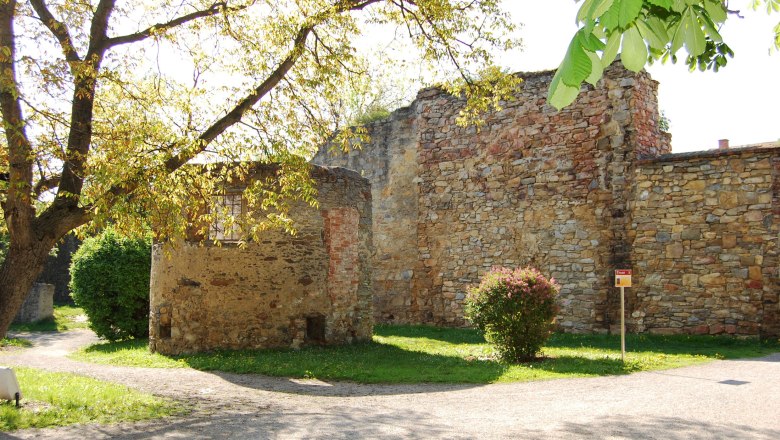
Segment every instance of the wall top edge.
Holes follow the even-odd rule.
[[[640,157],[636,164],[639,166],[648,166],[701,159],[712,159],[724,157],[758,155],[774,156],[780,154],[780,145],[772,147],[752,147],[734,148],[721,150],[717,149],[680,153],[673,153],[652,157]]]

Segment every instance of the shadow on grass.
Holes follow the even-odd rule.
[[[57,323],[53,317],[52,317],[33,323],[16,323],[12,324],[9,328],[10,331],[19,332],[54,332],[58,331]]]
[[[446,342],[452,344],[484,344],[486,342],[482,334],[477,329],[461,328],[450,328],[421,325],[376,325],[373,333],[377,336],[389,337],[424,338]]]

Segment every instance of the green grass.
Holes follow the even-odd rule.
[[[79,360],[116,365],[170,368],[192,367],[199,370],[265,374],[274,376],[319,378],[325,380],[346,380],[367,383],[412,383],[433,382],[456,383],[491,383],[624,374],[635,372],[673,368],[707,362],[716,359],[730,359],[760,356],[780,351],[779,343],[737,339],[728,337],[631,335],[627,337],[628,354],[626,364],[620,361],[619,336],[554,334],[543,350],[544,360],[524,365],[513,365],[495,361],[492,349],[476,331],[468,329],[455,329],[420,326],[377,326],[373,342],[335,347],[312,347],[299,350],[283,349],[226,351],[179,356],[166,356],[148,353],[146,340],[96,344],[73,354]]]
[[[45,372],[41,370],[25,368],[14,368],[23,393],[22,408],[17,409],[13,403],[0,403],[0,432],[28,428],[38,428],[76,424],[94,423],[107,424],[125,421],[138,421],[184,413],[183,407],[169,400],[138,392],[123,386],[71,374]]]
[[[9,327],[11,331],[54,331],[61,332],[75,329],[88,328],[88,323],[84,318],[84,312],[81,308],[65,305],[63,306],[54,306],[53,318],[46,319],[35,323],[25,324],[13,324]]]
[[[31,347],[32,343],[28,340],[16,338],[7,338],[0,340],[0,348],[7,347]]]

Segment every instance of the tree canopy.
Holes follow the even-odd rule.
[[[575,19],[582,26],[574,35],[549,89],[548,102],[560,109],[570,104],[578,95],[583,82],[594,84],[601,78],[604,68],[612,63],[620,53],[622,64],[629,70],[640,71],[648,63],[656,60],[677,62],[677,53],[682,49],[685,53],[685,63],[692,69],[716,71],[727,64],[733,53],[720,34],[720,29],[730,15],[738,15],[739,11],[729,10],[727,1],[717,0],[584,0]],[[768,13],[780,11],[780,0],[752,0],[753,8],[765,7]],[[780,23],[775,28],[775,47],[780,50]]]
[[[509,93],[517,81],[490,68],[495,50],[511,48],[515,42],[505,40],[513,25],[496,0],[179,0],[145,1],[8,0],[0,3],[0,111],[3,121],[0,149],[0,204],[9,241],[6,258],[0,269],[0,336],[4,333],[55,242],[74,228],[101,228],[108,224],[127,232],[145,231],[151,223],[157,236],[182,236],[187,228],[200,227],[202,233],[221,216],[226,225],[235,219],[215,205],[213,196],[227,180],[241,178],[249,161],[278,162],[281,169],[275,183],[259,182],[247,191],[250,224],[245,230],[250,238],[269,225],[288,227],[286,208],[294,199],[316,204],[304,154],[327,142],[346,146],[357,133],[343,126],[350,115],[340,114],[337,103],[352,82],[359,83],[366,70],[357,45],[368,30],[388,29],[410,42],[428,61],[447,61],[460,76],[449,89],[468,96],[474,113],[494,105]],[[235,167],[215,167],[217,161],[235,162]]]

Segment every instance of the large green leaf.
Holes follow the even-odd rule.
[[[595,86],[598,81],[600,80],[603,75],[603,71],[604,67],[600,59],[596,53],[588,51],[586,51],[587,56],[590,58],[592,65],[591,73],[585,81]]]
[[[717,0],[706,0],[704,3],[704,8],[712,21],[716,23],[723,23],[727,18],[727,13],[725,8],[721,1]]]
[[[662,8],[668,10],[672,7],[673,0],[647,0],[647,2],[654,5]]]
[[[574,87],[579,87],[582,82],[591,74],[592,64],[582,44],[583,39],[587,38],[584,34],[584,30],[580,30],[574,37],[570,44],[565,57],[561,64],[559,71],[561,75],[561,81],[567,85]]]
[[[601,24],[607,32],[617,29],[619,26],[620,0],[614,2],[611,6],[599,19]]]
[[[580,41],[583,48],[588,51],[593,52],[599,51],[604,49],[605,43],[595,35],[592,33],[583,32]]]
[[[562,70],[563,66],[561,66],[556,73],[549,88],[547,100],[549,104],[560,110],[573,102],[579,94],[580,88],[579,86],[575,87],[566,85],[562,80]]]
[[[699,15],[700,22],[703,26],[707,34],[713,41],[718,42],[722,42],[723,40],[717,29],[716,25],[712,21],[709,15],[705,12]]]
[[[636,26],[631,26],[623,35],[621,54],[621,61],[626,68],[632,71],[637,72],[643,69],[647,61],[648,55],[647,47],[644,40]]]
[[[638,16],[642,8],[643,2],[642,0],[620,0],[620,7],[618,19],[619,25],[621,28],[626,29]]]
[[[690,56],[697,56],[703,53],[706,47],[706,43],[705,36],[698,19],[693,8],[689,8],[683,16],[680,25],[680,29],[685,47]]]
[[[614,0],[586,0],[578,11],[577,20],[578,22],[582,22],[594,20],[598,18],[606,12],[613,4]]]
[[[646,40],[650,47],[654,48],[659,50],[664,48],[668,42],[668,37],[663,39],[663,36],[657,34],[654,28],[650,27],[646,21],[639,19],[635,23],[642,37]]]
[[[614,31],[608,39],[605,47],[602,54],[602,64],[606,66],[610,65],[615,59],[619,50],[620,46],[621,39],[622,33],[618,31]]]
[[[682,13],[688,6],[685,0],[672,0],[672,10],[679,13]]]

